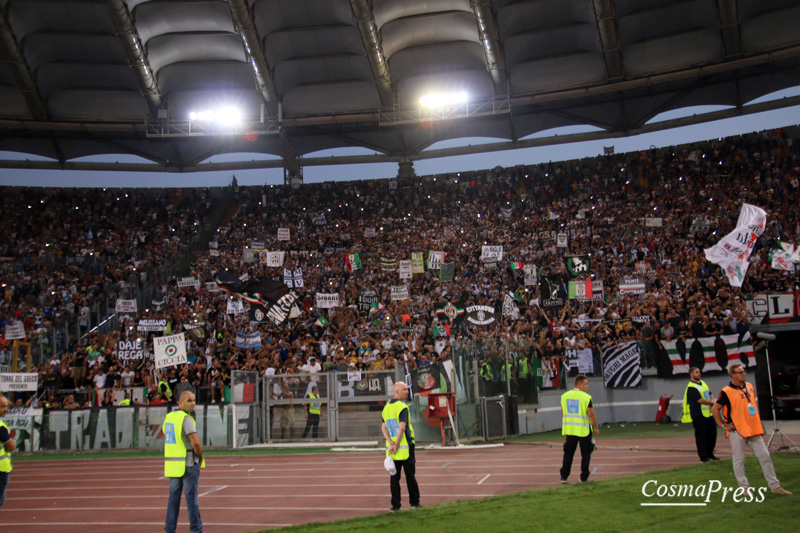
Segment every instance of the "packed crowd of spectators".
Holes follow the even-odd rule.
[[[135,298],[139,287],[153,269],[171,260],[204,222],[212,206],[208,192],[203,190],[145,190],[127,191],[107,189],[39,189],[5,188],[0,206],[0,230],[4,238],[0,242],[0,270],[2,274],[2,300],[0,304],[0,329],[12,322],[21,321],[29,338],[42,334],[51,326],[69,327],[75,337],[86,334],[98,316],[107,312],[106,304],[113,306],[116,298]],[[2,343],[3,362],[8,362],[7,343]]]
[[[119,330],[107,335],[90,335],[40,369],[48,392],[86,388],[97,391],[95,403],[106,402],[106,390],[124,391],[135,386],[149,387],[149,401],[173,401],[180,386],[206,390],[200,401],[221,401],[234,369],[281,375],[419,368],[465,352],[492,367],[486,390],[502,385],[506,362],[516,391],[530,391],[538,367],[558,373],[567,348],[592,348],[595,353],[610,343],[638,340],[644,367],[654,367],[656,350],[664,340],[746,332],[750,323],[744,297],[755,293],[795,290],[795,273],[773,270],[767,256],[779,241],[796,243],[800,234],[800,152],[797,141],[778,130],[703,143],[572,161],[416,178],[288,186],[244,187],[238,194],[239,211],[216,231],[215,247],[197,257],[190,274],[201,282],[197,288],[165,283],[157,302],[123,321]],[[23,218],[2,217],[23,244],[5,244],[6,253],[34,257],[42,251],[33,244],[40,223],[53,232],[58,251],[82,250],[102,240],[101,254],[116,253],[120,261],[108,268],[121,273],[144,262],[168,261],[173,230],[187,233],[208,206],[184,205],[179,198],[166,198],[158,207],[134,198],[128,208],[116,211],[108,193],[81,191],[75,197],[101,196],[105,216],[75,219],[65,228],[52,213],[24,227]],[[249,312],[228,314],[230,295],[206,285],[222,270],[252,279],[284,279],[284,270],[303,270],[297,314],[280,325],[251,322]],[[147,357],[126,366],[115,357],[119,341],[141,337],[135,325],[140,318],[166,318],[171,332],[202,330],[188,341],[189,365],[159,375]],[[768,212],[767,229],[756,245],[743,288],[731,287],[720,267],[706,261],[703,251],[733,229],[743,202],[759,206]],[[540,284],[525,285],[520,270],[506,267],[511,263],[533,264],[537,280],[564,272],[564,255],[591,254],[591,278],[603,282],[604,298],[590,301],[567,300],[561,309],[544,309]],[[446,261],[456,264],[453,282],[440,282],[438,270],[428,270],[403,281],[396,270],[383,270],[380,258],[400,261],[428,251],[445,251]],[[435,309],[443,302],[495,306],[497,321],[490,327],[459,323],[448,330]],[[23,292],[17,280],[4,309],[18,309],[23,301],[41,313],[42,278]],[[284,264],[277,269],[244,260],[244,250],[256,243],[271,251],[286,251]],[[107,290],[114,277],[107,270],[79,284],[84,297]],[[630,274],[646,278],[646,295],[619,294],[619,281]],[[503,259],[491,269],[480,259],[483,245],[503,246]],[[236,333],[260,333],[260,348],[236,347]],[[339,294],[338,308],[317,309],[315,294]],[[409,300],[391,301],[391,287],[408,284]],[[360,254],[361,270],[348,270],[344,254]],[[359,308],[359,296],[380,299],[372,309]],[[567,247],[556,247],[556,233],[568,232]],[[501,312],[507,294],[515,294],[513,309]],[[278,228],[289,228],[290,240],[278,241]],[[20,209],[20,201],[7,202],[4,209]],[[146,353],[152,349],[152,332],[144,342]],[[279,383],[273,397],[287,397]],[[157,224],[143,224],[140,217],[152,217]],[[134,220],[116,221],[121,211]],[[648,315],[649,322],[624,320]],[[538,386],[558,386],[553,379]],[[320,326],[320,314],[330,322]]]

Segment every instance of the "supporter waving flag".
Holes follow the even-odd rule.
[[[728,278],[730,285],[736,287],[741,287],[749,264],[749,259],[756,241],[764,232],[766,225],[766,212],[761,208],[745,203],[741,208],[739,217],[735,229],[720,240],[717,244],[705,250],[705,256],[708,261],[716,264],[724,269]]]

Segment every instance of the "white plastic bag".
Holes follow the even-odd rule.
[[[394,461],[391,456],[386,456],[385,460],[384,461],[384,467],[391,475],[395,475],[397,473]]]

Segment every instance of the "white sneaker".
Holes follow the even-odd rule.
[[[217,402],[213,399],[212,398],[211,404],[215,404]]]

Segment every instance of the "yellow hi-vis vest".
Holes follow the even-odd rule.
[[[321,412],[321,402],[312,402],[309,406],[309,414],[315,414],[319,415]],[[319,399],[319,394],[310,393],[309,396],[312,399]]]
[[[0,472],[8,473],[12,471],[11,456],[11,452],[6,451],[4,447],[0,451]],[[0,428],[4,428],[9,431],[9,437],[10,433],[8,426],[2,421],[0,421]],[[1,442],[0,446],[2,446]]]
[[[528,361],[528,357],[521,357],[519,361],[519,369],[518,374],[519,378],[523,379],[527,378],[529,372]]]
[[[126,399],[121,400],[118,404],[118,406],[130,406],[131,404],[131,400],[126,398]]]
[[[589,394],[577,389],[573,389],[563,394],[561,398],[561,407],[563,412],[562,419],[562,435],[571,435],[581,437],[585,437],[589,435],[591,430],[591,422],[588,415],[588,408],[592,398]]]
[[[396,401],[391,403],[386,404],[382,412],[382,417],[391,438],[396,440],[399,433],[399,418],[402,411],[409,408],[401,401]],[[390,441],[386,441],[386,455],[391,456],[393,460],[405,460],[409,458],[410,454],[409,444],[404,432],[400,437],[399,445],[395,454],[389,454]],[[408,426],[413,442],[414,438],[414,430],[410,420],[410,412],[409,415]]]
[[[690,407],[688,403],[688,391],[690,387],[697,389],[702,399],[710,400],[710,390],[707,384],[701,380],[699,384],[690,380],[685,391],[683,401],[681,423],[690,423],[694,420],[692,420]],[[711,409],[712,405],[701,404],[701,412],[703,417],[707,418],[712,416]]]
[[[175,410],[166,415],[162,428],[165,438],[165,446],[164,450],[165,462],[165,477],[181,477],[185,474],[187,451],[182,438],[183,432],[183,423],[188,414],[182,410]],[[205,468],[204,458],[201,464],[201,468]]]

